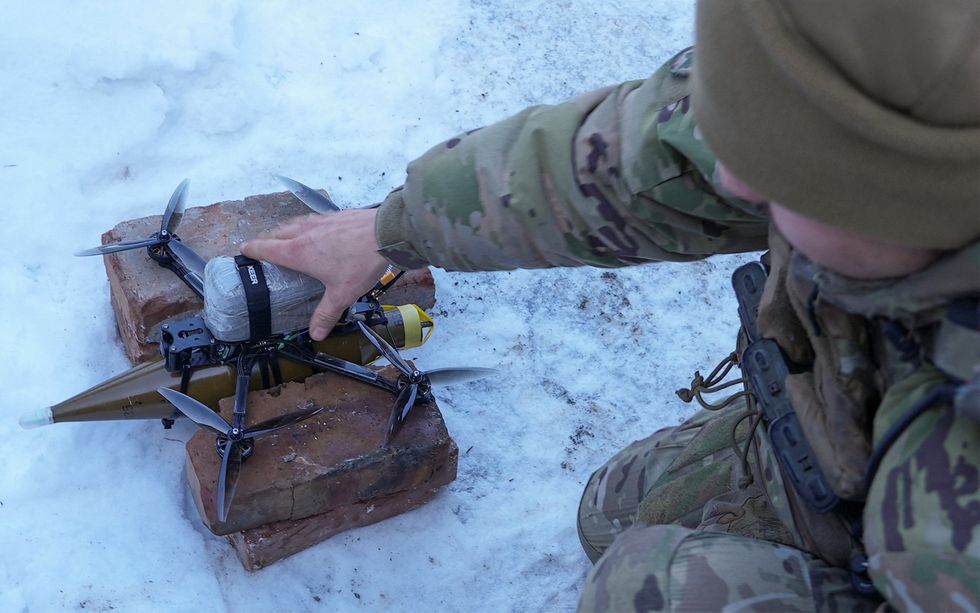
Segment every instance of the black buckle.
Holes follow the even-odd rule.
[[[781,465],[788,474],[797,493],[811,506],[819,512],[827,512],[838,506],[840,499],[829,486],[820,468],[815,455],[805,436],[797,416],[786,393],[785,382],[789,374],[787,362],[778,345],[772,340],[759,338],[758,323],[758,311],[768,274],[762,263],[754,262],[739,267],[733,274],[732,282],[738,302],[739,317],[750,343],[742,353],[741,364],[767,422],[769,437]]]
[[[840,499],[830,487],[805,436],[797,415],[793,409],[785,389],[785,381],[789,374],[785,358],[775,341],[764,339],[752,343],[743,351],[742,366],[749,378],[750,384],[766,418],[770,440],[780,463],[789,475],[796,491],[807,503],[819,512],[829,512],[839,505]]]
[[[743,328],[750,342],[754,341],[759,339],[758,324],[758,310],[768,275],[763,265],[758,262],[752,262],[741,266],[734,271],[732,277],[732,283],[738,302],[738,313]]]

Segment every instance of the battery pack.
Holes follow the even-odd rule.
[[[232,342],[248,340],[250,335],[250,322],[246,293],[234,257],[220,256],[210,259],[205,268],[204,291],[204,321],[214,337],[223,341]],[[320,281],[296,271],[261,262],[262,271],[268,288],[271,317],[272,334],[282,334],[306,328],[312,315],[324,292],[324,286]]]

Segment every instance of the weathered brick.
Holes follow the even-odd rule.
[[[246,570],[252,571],[260,569],[321,542],[334,535],[349,529],[372,524],[419,507],[433,498],[441,487],[453,481],[455,477],[457,448],[453,445],[450,450],[451,456],[448,461],[436,467],[429,481],[416,489],[397,492],[366,501],[338,507],[329,511],[299,520],[281,521],[226,535]]]
[[[111,301],[127,355],[134,364],[159,355],[158,347],[152,338],[157,337],[159,325],[164,321],[189,311],[199,311],[204,307],[198,298],[177,276],[150,260],[144,248],[107,255],[104,259],[111,291]],[[309,210],[289,192],[246,197],[243,201],[231,201],[187,209],[176,232],[185,243],[192,247],[206,260],[219,255],[236,255],[240,243],[273,228],[291,217],[308,214]],[[383,302],[391,304],[416,304],[424,309],[430,309],[436,300],[434,282],[428,270],[407,272],[388,292]],[[102,236],[102,244],[147,238],[159,230],[161,215],[121,222]]]
[[[311,522],[308,526],[274,526],[252,535],[253,542],[263,534],[275,534],[285,542],[290,534],[301,533],[309,539],[372,523],[427,501],[430,491],[455,479],[457,451],[435,402],[416,405],[389,447],[382,449],[388,418],[395,401],[393,394],[333,373],[324,373],[268,390],[251,392],[248,397],[249,425],[299,409],[325,407],[319,415],[274,434],[256,440],[254,453],[243,464],[236,494],[225,523],[218,520],[215,495],[220,464],[213,432],[201,429],[187,444],[187,474],[203,522],[217,535],[247,531],[269,523],[300,520]],[[230,420],[233,399],[221,400],[221,414]],[[257,557],[266,559],[290,544],[267,548]],[[384,376],[393,378],[397,373],[390,367],[379,370]],[[248,534],[236,538],[242,543],[248,543]]]

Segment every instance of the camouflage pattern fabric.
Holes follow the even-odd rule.
[[[436,146],[409,165],[405,186],[391,193],[379,210],[376,229],[380,252],[399,268],[409,269],[431,264],[450,270],[494,270],[586,265],[613,267],[652,261],[690,261],[714,254],[764,249],[768,220],[758,206],[732,197],[711,183],[717,161],[699,137],[689,107],[687,75],[691,51],[686,49],[646,81],[633,81],[586,94],[564,104],[534,107],[492,126],[462,134]]]
[[[585,551],[596,565],[588,577],[580,606],[583,611],[719,610],[728,606],[750,610],[827,611],[873,610],[881,601],[854,593],[849,572],[805,551],[805,539],[796,525],[773,453],[761,431],[755,431],[746,472],[739,456],[749,435],[752,412],[741,402],[717,411],[701,410],[679,427],[663,430],[626,448],[593,474],[585,489],[578,513],[579,534]]]
[[[899,609],[980,610],[980,418],[977,399],[961,394],[936,395],[944,388],[965,390],[980,385],[980,336],[977,331],[980,284],[980,245],[974,243],[944,256],[926,268],[899,279],[857,280],[826,270],[795,251],[789,254],[785,285],[815,355],[810,371],[789,376],[786,387],[822,467],[841,496],[863,500],[864,544],[874,585]],[[828,467],[842,477],[851,472],[850,487],[844,489],[845,478],[834,479]],[[869,450],[876,455],[877,470],[869,473]],[[819,542],[805,549],[823,553]],[[793,385],[805,377],[810,377],[808,386]],[[870,439],[862,446],[859,436]]]
[[[376,231],[380,252],[401,269],[431,264],[451,270],[495,270],[587,265],[609,267],[656,261],[689,261],[714,254],[765,249],[769,219],[758,206],[733,197],[716,184],[717,161],[701,139],[691,111],[687,79],[691,57],[687,49],[645,81],[633,81],[587,94],[564,104],[531,108],[498,124],[462,134],[435,147],[409,166],[406,185],[392,192],[379,210]],[[905,281],[885,280],[854,288],[824,271],[809,272],[800,286],[819,285],[816,300],[792,286],[790,272],[767,284],[766,292],[795,292],[793,304],[769,319],[787,318],[786,338],[777,339],[797,364],[826,364],[799,392],[819,399],[805,406],[810,422],[826,424],[808,436],[826,437],[824,459],[829,464],[855,450],[848,439],[865,445],[838,467],[857,504],[865,494],[864,523],[871,578],[892,606],[910,610],[953,609],[980,610],[980,508],[977,409],[957,410],[942,402],[919,416],[888,451],[870,488],[862,482],[860,465],[884,432],[944,379],[929,364],[934,320],[919,318],[921,308],[942,310],[949,299],[977,295],[977,245],[952,258],[969,264],[955,269],[942,263]],[[699,414],[686,424],[636,443],[590,479],[578,518],[584,547],[598,561],[588,579],[581,607],[588,610],[720,609],[728,605],[771,610],[859,610],[876,604],[849,588],[849,537],[841,539],[837,515],[808,512],[784,481],[762,427],[753,434],[747,470],[736,448],[749,441],[744,406],[733,406],[714,414]],[[922,327],[924,354],[907,358],[898,337],[887,339],[883,327],[892,316],[910,332]],[[847,312],[833,339],[820,340],[826,318],[818,301],[826,299]],[[934,299],[909,313],[879,310],[886,304],[905,304],[911,295]],[[955,372],[976,374],[980,359],[969,358]],[[875,299],[874,308],[857,308],[847,297]],[[973,356],[968,346],[951,353]]]
[[[871,485],[865,510],[865,544],[870,564],[870,574],[878,588],[892,604],[903,610],[980,611],[980,439],[980,420],[946,402],[937,402],[910,425],[887,451]],[[875,417],[876,442],[917,403],[946,379],[937,369],[927,367],[890,388]],[[970,408],[976,412],[975,397]]]
[[[803,540],[786,526],[794,525],[786,496],[774,498],[783,508],[776,512],[762,484],[778,477],[773,457],[759,457],[757,445],[744,468],[738,453],[745,447],[753,414],[742,401],[717,412],[702,410],[676,428],[665,429],[624,449],[593,474],[586,487],[579,507],[578,526],[583,547],[594,563],[622,531],[638,521],[648,524],[675,524],[690,528],[713,529],[800,546]],[[769,489],[781,489],[781,481]]]
[[[580,603],[580,611],[825,611],[874,611],[881,601],[862,597],[853,590],[848,572],[792,547],[725,533],[691,529],[676,525],[649,525],[637,524],[622,534],[589,574]]]
[[[754,489],[737,487],[737,462],[731,449],[718,449],[710,430],[721,431],[741,408],[732,407],[719,414],[699,413],[679,427],[661,431],[626,448],[596,472],[587,484],[579,510],[579,532],[584,548],[596,564],[588,576],[580,604],[581,611],[706,611],[710,610],[829,611],[874,610],[882,601],[855,592],[848,569],[807,552],[800,526],[783,524],[786,491],[781,499],[760,497]],[[980,495],[978,491],[980,422],[974,416],[939,402],[916,419],[888,451],[873,481],[864,513],[865,537],[871,579],[890,604],[899,610],[976,611],[980,605]],[[925,368],[892,388],[875,419],[876,440],[944,378],[937,370]],[[779,470],[763,435],[754,440],[762,447],[751,464],[753,475],[762,479],[767,495],[785,486],[772,478]],[[644,502],[661,512],[654,526],[641,520]]]

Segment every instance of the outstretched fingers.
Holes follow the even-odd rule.
[[[292,268],[288,263],[291,258],[290,244],[290,239],[268,238],[256,238],[245,243],[240,246],[240,250],[242,254],[250,258],[288,267]]]
[[[322,217],[318,214],[310,215],[293,218],[287,221],[274,229],[262,234],[259,238],[266,238],[289,239],[294,238],[308,231],[311,225],[316,224]]]
[[[359,210],[338,212],[327,215],[313,215],[291,220],[275,231],[246,243],[239,248],[244,255],[303,273],[320,280],[325,285],[325,292],[310,322],[310,334],[316,340],[321,340],[330,332],[345,309],[374,286],[388,263],[378,252],[374,232],[375,210]]]

